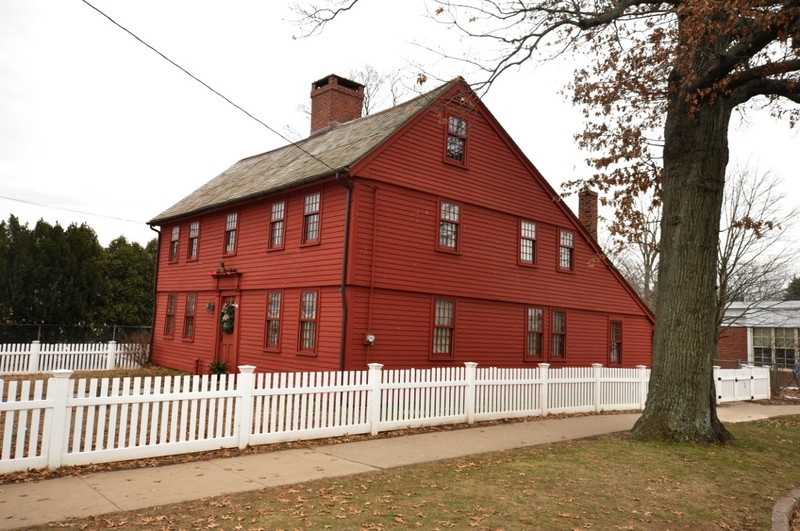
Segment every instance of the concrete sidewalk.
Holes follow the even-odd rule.
[[[53,479],[32,483],[0,485],[0,529],[15,529],[60,520],[149,507],[324,478],[362,473],[406,465],[588,437],[629,430],[638,418],[638,414],[582,416],[556,419],[538,419],[531,421],[362,441],[141,469],[106,472]],[[766,406],[749,403],[738,403],[717,408],[722,422],[740,422],[800,413],[800,406]]]

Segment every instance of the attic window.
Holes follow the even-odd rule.
[[[463,119],[455,116],[448,116],[448,126],[446,152],[446,156],[448,161],[464,164],[466,163],[467,122]]]

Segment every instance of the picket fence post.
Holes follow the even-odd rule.
[[[540,394],[540,407],[542,412],[542,416],[546,416],[548,414],[549,398],[549,363],[539,363],[538,365],[541,379]]]
[[[379,431],[380,416],[381,410],[381,370],[384,364],[374,363],[369,364],[368,383],[369,390],[368,395],[368,406],[367,413],[370,425],[372,436],[377,435]]]
[[[636,365],[637,373],[637,377],[639,385],[639,406],[640,410],[644,410],[647,398],[648,393],[648,389],[649,379],[646,374],[646,365]]]
[[[52,470],[60,467],[65,449],[66,433],[67,404],[70,380],[73,370],[56,370],[52,372],[53,377],[48,382],[46,400],[53,403],[52,411],[50,419],[47,447],[47,467]]]
[[[254,371],[257,367],[250,365],[242,365],[238,367],[240,372],[237,377],[236,385],[237,391],[237,399],[241,401],[236,409],[238,416],[239,449],[243,449],[248,446],[253,424],[252,414],[253,408],[253,394],[255,379]]]
[[[106,361],[106,370],[114,370],[116,367],[116,345],[118,344],[113,340],[108,342],[108,345]]]
[[[598,363],[592,363],[593,375],[593,400],[595,412],[601,412],[601,372],[602,364]]]
[[[475,420],[476,384],[476,370],[478,363],[474,362],[465,362],[466,372],[465,412],[466,414],[468,424],[473,424]]]
[[[30,346],[27,373],[35,373],[39,372],[39,357],[41,346],[41,344],[39,340],[32,341]]]

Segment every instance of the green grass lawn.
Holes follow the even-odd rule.
[[[800,415],[728,426],[737,439],[726,447],[687,446],[629,441],[619,435],[481,455],[384,471],[244,493],[149,509],[59,523],[52,526],[85,529],[348,529],[510,529],[747,530],[769,530],[772,508],[776,500],[800,483]]]

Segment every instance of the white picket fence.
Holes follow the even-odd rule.
[[[0,374],[25,374],[63,370],[79,371],[124,369],[140,367],[140,360],[147,359],[149,346],[138,344],[120,344],[116,342],[83,344],[43,344],[38,341],[24,344],[0,344]]]
[[[631,369],[593,367],[550,369],[546,363],[534,368],[478,368],[476,363],[466,363],[464,367],[417,370],[382,370],[381,364],[371,364],[368,371],[297,373],[254,373],[255,366],[241,366],[239,375],[71,379],[71,371],[55,371],[50,381],[0,381],[0,473],[29,469],[133,459],[290,441],[378,432],[387,430],[556,413],[597,412],[608,410],[641,410],[645,404],[650,371],[643,366]]]

